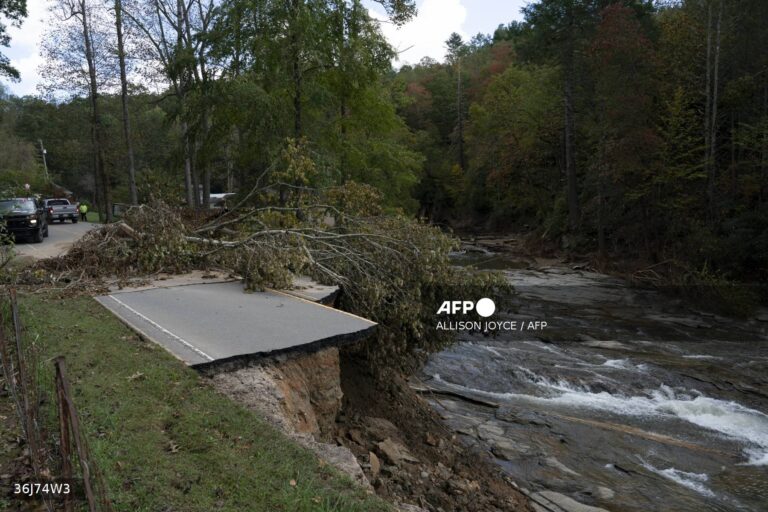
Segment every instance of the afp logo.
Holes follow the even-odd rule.
[[[436,314],[456,314],[458,313],[467,314],[472,311],[476,311],[479,316],[486,318],[494,314],[496,307],[494,301],[489,298],[482,298],[475,303],[471,301],[444,301],[438,310]]]

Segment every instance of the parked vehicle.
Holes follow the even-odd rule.
[[[33,242],[38,243],[42,242],[44,237],[48,237],[48,225],[46,217],[46,213],[41,202],[34,198],[9,198],[0,200],[0,230],[15,237],[26,237],[31,238]]]
[[[68,219],[72,221],[72,223],[77,223],[79,216],[78,205],[70,203],[69,200],[61,198],[44,199],[44,206],[47,213],[47,219],[50,224],[57,220],[63,222]]]

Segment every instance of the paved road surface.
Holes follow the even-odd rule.
[[[135,330],[157,343],[189,365],[202,367],[244,357],[256,357],[296,350],[302,351],[361,340],[376,326],[374,322],[282,292],[272,291],[252,293],[244,293],[242,283],[237,281],[118,292],[95,298]]]
[[[75,224],[68,222],[61,224],[59,223],[49,224],[49,237],[44,239],[43,243],[37,244],[28,243],[21,241],[16,246],[16,252],[19,257],[30,257],[36,259],[41,259],[57,256],[66,252],[76,240],[80,238],[88,231],[93,228],[96,224],[85,222],[79,222]]]
[[[203,367],[235,359],[323,347],[363,339],[376,327],[374,322],[318,304],[334,297],[337,287],[321,286],[306,278],[297,278],[294,289],[288,292],[243,293],[242,283],[234,281],[203,284],[192,276],[177,276],[165,284],[136,290],[117,292],[96,299],[134,329],[165,348],[188,365]],[[40,244],[19,243],[16,247],[18,257],[38,259],[57,256],[67,251],[75,241],[98,225],[80,222],[49,225],[49,237]]]

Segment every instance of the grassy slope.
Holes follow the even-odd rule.
[[[116,510],[130,511],[331,511],[389,510],[387,506],[320,462],[314,455],[294,444],[251,412],[216,393],[196,373],[150,342],[143,342],[91,298],[59,300],[25,296],[22,303],[23,317],[32,337],[38,335],[48,357],[65,356],[76,403],[94,455],[104,475]],[[50,410],[56,406],[53,400],[45,405]]]

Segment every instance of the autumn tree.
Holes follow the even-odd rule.
[[[640,207],[652,191],[653,181],[659,170],[658,157],[660,142],[654,127],[654,60],[652,43],[645,34],[635,12],[626,6],[612,4],[600,12],[601,19],[588,49],[589,61],[595,86],[594,101],[595,108],[592,135],[595,151],[590,170],[596,191],[598,245],[601,256],[607,255],[607,232],[610,226],[623,226],[624,231],[633,225],[648,226],[650,220],[645,214],[647,208]],[[632,219],[618,219],[615,212],[628,212]],[[651,233],[640,233],[647,237]]]

